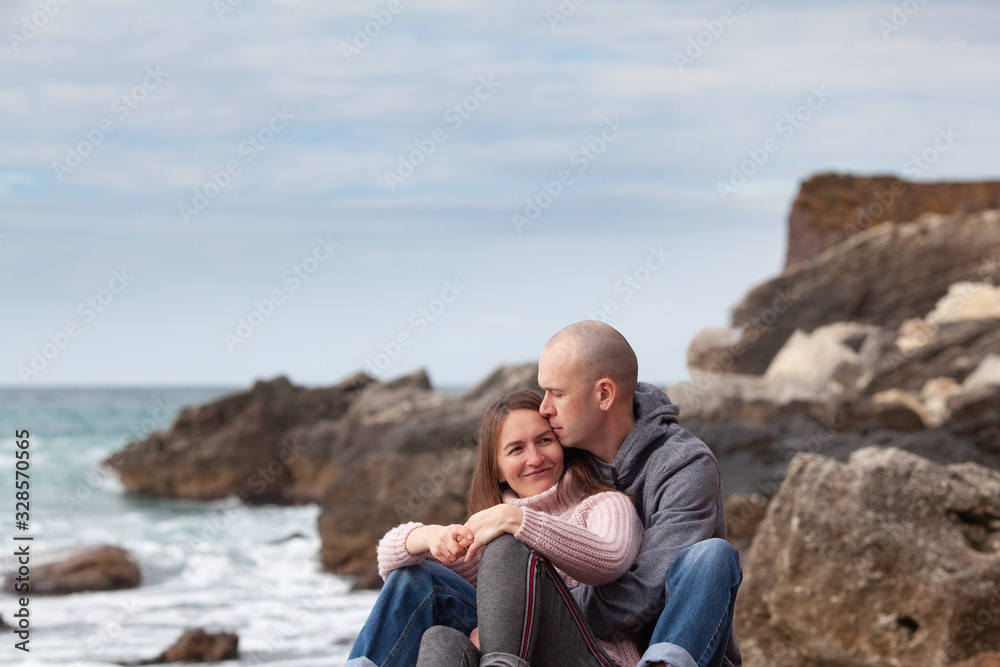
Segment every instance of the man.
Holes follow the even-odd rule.
[[[587,320],[563,329],[548,341],[539,360],[538,382],[546,393],[540,409],[564,447],[577,447],[593,454],[606,481],[634,498],[646,531],[641,553],[626,576],[605,586],[579,586],[572,592],[591,629],[601,639],[632,634],[650,642],[639,666],[671,665],[678,667],[730,665],[740,667],[742,659],[732,627],[735,596],[742,577],[735,549],[727,543],[720,477],[717,462],[706,445],[676,423],[680,407],[653,385],[637,382],[637,362],[634,352],[621,334],[606,324]]]

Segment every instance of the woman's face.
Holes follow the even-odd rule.
[[[547,420],[535,410],[513,410],[506,418],[501,428],[498,446],[498,465],[502,482],[507,482],[519,497],[523,498],[539,494],[555,485],[562,476],[564,468],[563,449],[554,435]]]

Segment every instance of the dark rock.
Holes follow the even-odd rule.
[[[901,432],[910,432],[922,430],[926,427],[922,417],[908,406],[900,403],[889,403],[873,402],[867,398],[835,402],[829,406],[829,421],[838,425],[841,430],[852,432],[885,429]]]
[[[738,549],[742,563],[748,559],[752,540],[758,526],[766,514],[768,499],[758,494],[735,494],[724,497],[728,541]]]
[[[982,612],[996,606],[1000,566],[1000,472],[970,463],[943,466],[895,449],[864,448],[853,453],[846,464],[812,453],[794,457],[780,491],[771,501],[754,538],[749,557],[748,574],[737,601],[737,628],[746,663],[778,667],[809,664],[854,667],[894,664],[942,665],[1000,647],[1000,614],[991,614],[989,623],[983,623]]]
[[[105,462],[118,472],[128,492],[156,496],[208,500],[238,495],[248,503],[290,503],[317,500],[321,495],[325,480],[310,454],[294,436],[304,428],[342,418],[357,395],[374,380],[360,373],[331,388],[311,389],[292,386],[284,376],[268,382],[258,382],[248,392],[231,395],[209,404],[182,410],[170,431],[153,433],[142,441],[132,443]]]
[[[140,570],[126,550],[114,546],[106,545],[83,550],[66,559],[34,566],[31,572],[31,593],[37,595],[62,595],[86,591],[100,591],[126,589],[137,587],[141,580]],[[6,582],[7,589],[13,592],[15,581],[13,575],[8,575]]]
[[[222,633],[210,634],[201,629],[187,630],[177,641],[160,656],[160,662],[214,662],[238,658],[238,636],[234,633]]]
[[[925,213],[967,213],[1000,208],[1000,182],[942,183],[913,183],[891,176],[860,177],[833,173],[824,173],[812,177],[802,184],[789,216],[789,230],[786,267],[809,259],[858,232],[890,220],[900,222],[911,221]]]
[[[977,445],[986,453],[1000,459],[1000,385],[990,385],[977,388],[967,393],[951,397],[948,401],[949,416],[942,427]]]
[[[157,664],[175,662],[215,662],[238,659],[238,636],[234,633],[220,633],[210,634],[199,628],[186,630],[174,644],[155,658],[139,661],[117,663],[128,666]]]
[[[869,395],[892,388],[919,391],[929,379],[940,377],[951,377],[961,384],[988,355],[1000,353],[1000,319],[984,319],[940,324],[931,328],[921,346],[903,352],[897,348],[882,357],[872,368],[873,377],[864,391]]]

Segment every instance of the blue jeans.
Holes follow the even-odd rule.
[[[725,540],[713,538],[698,543],[681,551],[669,570],[666,583],[666,605],[654,629],[649,647],[643,655],[638,667],[660,662],[672,667],[717,667],[721,665],[732,633],[734,607],[738,588],[742,580],[737,550]]]
[[[347,667],[409,667],[416,664],[422,636],[427,629],[435,625],[445,625],[456,629],[467,635],[478,625],[475,588],[461,577],[443,566],[432,562],[425,562],[418,565],[397,569],[390,573],[375,605],[351,650]]]

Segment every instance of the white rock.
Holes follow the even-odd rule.
[[[951,322],[1000,318],[1000,286],[995,287],[989,283],[975,282],[959,282],[950,285],[948,293],[938,301],[934,308],[924,319],[929,324],[940,324]]]
[[[965,380],[962,386],[964,390],[971,390],[979,387],[991,385],[1000,385],[1000,356],[994,354],[990,354],[983,358],[976,368]]]
[[[796,330],[771,362],[763,377],[773,380],[785,380],[824,389],[840,365],[845,364],[849,367],[856,367],[860,365],[860,356],[857,351],[844,342],[854,337],[867,335],[868,327],[855,323],[838,322],[818,328],[811,333]]]

